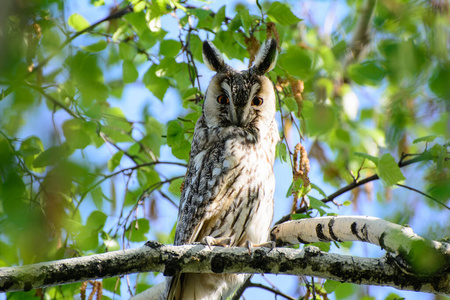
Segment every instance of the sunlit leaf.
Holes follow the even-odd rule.
[[[298,76],[303,79],[307,77],[312,67],[312,61],[311,54],[307,51],[299,47],[289,47],[286,52],[279,55],[278,62],[282,67],[284,69],[291,75]]]
[[[391,186],[396,184],[406,179],[405,178],[400,169],[397,163],[392,155],[387,153],[380,157],[377,166],[377,173],[384,185]]]
[[[103,50],[107,47],[107,43],[105,40],[101,40],[97,42],[89,45],[87,46],[81,46],[81,48],[88,52],[98,52]]]
[[[131,61],[126,60],[123,62],[122,69],[123,82],[126,83],[130,83],[135,82],[139,75],[137,70],[133,62]]]
[[[418,138],[413,141],[413,145],[414,144],[421,142],[428,142],[426,143],[432,142],[437,138],[441,136],[439,135],[430,135],[426,136],[423,137],[419,138]]]
[[[91,140],[90,137],[83,129],[84,122],[79,119],[73,119],[66,121],[63,125],[63,130],[67,143],[76,149],[83,149],[89,145]]]
[[[184,180],[185,179],[180,178],[172,181],[169,187],[169,192],[176,196],[181,196],[181,187]]]
[[[108,169],[108,170],[112,172],[120,163],[121,160],[123,156],[123,152],[121,151],[117,151],[108,161],[108,165],[107,163]]]
[[[90,26],[89,22],[82,16],[80,14],[76,13],[73,13],[68,19],[68,25],[75,29],[77,31],[81,31],[85,29]]]
[[[95,205],[98,210],[102,210],[103,206],[103,193],[101,187],[95,187],[91,192],[92,199]]]
[[[125,235],[128,240],[132,242],[143,242],[148,240],[145,234],[147,234],[150,228],[149,221],[149,220],[142,218],[132,222],[129,228],[126,232]]]
[[[366,61],[362,63],[350,65],[348,69],[348,72],[351,79],[358,84],[363,85],[367,84],[368,85],[375,85],[379,84],[386,74],[386,71],[375,61]]]
[[[161,42],[160,49],[160,53],[165,56],[168,57],[174,57],[178,54],[181,49],[181,45],[180,41],[172,40],[164,40]]]
[[[157,69],[158,71],[158,66],[154,65],[152,65],[145,74],[143,78],[143,82],[148,89],[153,93],[153,95],[162,101],[167,90],[169,86],[169,81],[156,75]]]
[[[377,157],[375,157],[365,153],[355,152],[354,155],[357,156],[367,159],[371,161],[375,164],[377,165],[379,161],[379,158]]]
[[[289,8],[286,4],[275,1],[270,6],[266,13],[269,16],[276,22],[282,25],[293,25],[301,21],[301,19],[300,19],[293,14],[291,8]]]

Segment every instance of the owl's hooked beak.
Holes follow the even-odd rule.
[[[229,108],[230,109],[231,119],[233,124],[239,127],[246,127],[249,122],[248,123],[249,118],[248,117],[247,108],[245,107],[235,106],[235,105],[231,100],[230,104],[231,104]]]

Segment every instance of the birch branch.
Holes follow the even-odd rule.
[[[407,226],[401,226],[378,218],[363,216],[339,216],[337,217],[324,217],[291,221],[276,225],[271,231],[271,239],[276,242],[277,246],[294,245],[301,243],[305,244],[314,242],[351,241],[359,241],[371,243],[377,245],[386,250],[399,256],[399,259],[405,260],[406,264],[399,260],[405,272],[413,272],[417,274],[429,274],[450,271],[450,244],[427,240],[415,234],[411,228]],[[425,256],[428,260],[424,261]]]
[[[125,250],[83,257],[16,267],[0,268],[0,292],[21,291],[26,291],[37,288],[98,279],[140,272],[163,272],[167,277],[180,272],[203,273],[263,273],[282,274],[302,276],[311,276],[358,284],[389,286],[399,289],[426,292],[440,294],[450,294],[450,275],[447,271],[444,275],[434,276],[419,276],[411,274],[406,274],[393,263],[391,258],[365,258],[321,252],[317,247],[308,247],[303,250],[283,248],[276,248],[271,250],[267,248],[255,248],[250,255],[247,248],[233,247],[229,248],[217,247],[210,249],[202,245],[167,246],[154,242],[148,242],[146,246],[136,249]]]

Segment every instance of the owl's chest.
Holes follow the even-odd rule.
[[[216,237],[232,236],[234,245],[242,245],[247,239],[255,243],[259,243],[266,240],[267,231],[271,223],[273,214],[273,197],[275,182],[273,171],[273,155],[271,147],[259,144],[249,145],[242,141],[229,139],[223,146],[221,161],[222,168],[215,168],[216,173],[221,172],[221,182],[209,191],[213,200],[209,204],[206,210],[205,219],[207,225],[202,235],[210,235]]]

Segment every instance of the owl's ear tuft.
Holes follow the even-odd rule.
[[[206,66],[211,70],[216,72],[220,72],[224,71],[227,67],[221,54],[217,49],[210,41],[207,40],[203,42],[203,59]]]
[[[274,68],[276,63],[277,55],[277,43],[274,38],[270,38],[263,43],[260,48],[255,58],[255,62],[253,67],[250,69],[257,74],[261,75],[268,72]]]

